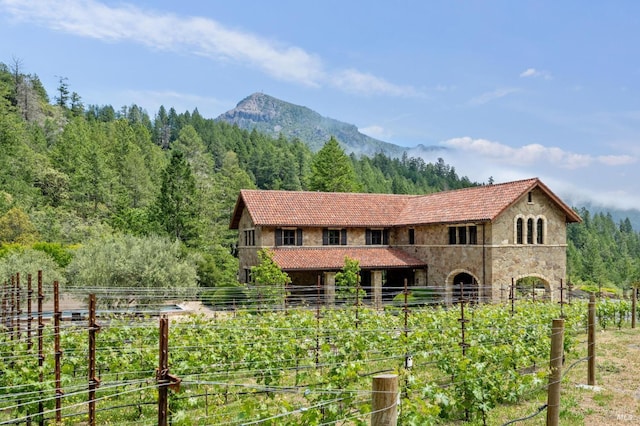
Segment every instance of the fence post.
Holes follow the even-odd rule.
[[[167,377],[168,373],[168,319],[165,315],[160,318],[159,327],[159,364],[156,378],[158,385],[158,426],[167,426],[168,396],[168,381]]]
[[[99,379],[96,378],[96,334],[100,328],[96,323],[96,298],[95,294],[90,294],[89,297],[89,370],[88,374],[89,384],[89,426],[96,426],[96,419],[95,390],[99,385]]]
[[[632,310],[631,329],[635,329],[636,325],[637,307],[636,309],[637,303],[637,289],[634,285],[632,288]]]
[[[27,349],[30,354],[33,346],[32,337],[32,323],[33,319],[32,312],[32,297],[33,293],[32,282],[32,275],[28,273],[27,280]]]
[[[373,377],[372,388],[372,407],[371,426],[397,426],[397,421],[398,382],[398,376],[394,374],[382,374]]]
[[[20,275],[19,271],[16,275],[16,333],[16,340],[19,341],[21,340],[21,326],[22,328],[21,319],[22,312],[21,305],[21,294]]]
[[[595,385],[595,343],[596,335],[595,331],[596,317],[596,306],[595,295],[591,293],[588,305],[588,378],[587,383],[590,387]]]
[[[159,366],[156,375],[156,379],[158,386],[158,426],[167,426],[168,422],[168,389],[179,390],[181,379],[169,373],[168,361],[169,355],[169,321],[167,316],[163,315],[160,319],[159,330]]]
[[[62,398],[63,392],[61,388],[61,359],[62,353],[60,345],[60,327],[61,315],[59,303],[59,285],[58,281],[54,281],[54,311],[53,315],[54,321],[54,357],[55,366],[54,370],[55,384],[55,419],[58,424],[62,422],[62,415],[61,411],[62,405]]]
[[[515,286],[515,281],[512,277],[510,290],[511,308],[511,316],[514,316],[515,310],[515,301],[516,297]]]
[[[39,381],[40,386],[38,406],[39,426],[44,426],[44,414],[43,416],[44,408],[43,397],[44,375],[43,371],[44,357],[43,347],[44,345],[43,331],[44,327],[43,316],[43,299],[44,301],[42,272],[40,269],[38,272],[38,284],[37,282],[38,290],[37,302],[38,312],[38,326],[37,330],[38,350]]]
[[[559,422],[560,404],[561,379],[563,356],[564,332],[564,319],[554,319],[552,325],[550,360],[550,372],[548,388],[547,413],[547,426],[558,426]]]

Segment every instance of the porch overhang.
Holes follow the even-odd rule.
[[[332,247],[305,248],[299,247],[284,248],[280,247],[272,250],[275,263],[284,271],[327,270],[341,270],[344,266],[346,257],[359,261],[360,269],[393,269],[410,268],[415,269],[427,267],[427,263],[414,257],[400,249],[384,247]]]

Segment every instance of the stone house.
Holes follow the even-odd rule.
[[[408,195],[257,190],[242,190],[239,195],[229,227],[238,230],[239,282],[250,282],[250,268],[258,263],[257,251],[266,247],[272,251],[274,260],[292,279],[292,289],[303,294],[305,288],[314,294],[319,282],[325,302],[331,304],[335,298],[335,273],[342,269],[346,256],[359,261],[362,285],[375,304],[402,291],[405,279],[411,287],[430,288],[447,303],[456,302],[461,295],[477,301],[496,302],[508,298],[512,280],[533,276],[547,299],[559,298],[559,287],[566,274],[566,227],[568,223],[581,222],[580,217],[537,178],[489,185],[423,195]]]

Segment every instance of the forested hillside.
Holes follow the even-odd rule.
[[[333,138],[318,152],[312,152],[303,140],[271,137],[201,116],[197,110],[181,113],[162,107],[152,116],[135,105],[115,109],[109,105],[84,105],[80,95],[72,91],[63,77],[51,100],[36,75],[23,73],[18,60],[10,65],[0,64],[0,252],[3,268],[23,268],[27,262],[49,265],[50,274],[78,285],[94,283],[117,285],[139,278],[141,285],[158,285],[169,280],[182,281],[183,285],[222,286],[234,285],[237,264],[233,254],[236,235],[228,230],[229,219],[240,188],[353,191],[420,194],[475,185],[441,160],[434,164],[412,157],[392,158],[382,154],[358,157],[346,155]],[[603,214],[590,217],[587,211],[580,211],[586,223],[570,227],[569,263],[573,279],[596,283],[601,281],[626,286],[637,279],[640,262],[640,238],[627,221],[617,224]],[[148,247],[167,256],[162,264],[173,263],[181,267],[151,276],[138,264],[149,261]],[[117,263],[121,270],[103,270],[97,267],[100,261]],[[327,163],[333,166],[328,174]]]

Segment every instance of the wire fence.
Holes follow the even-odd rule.
[[[14,279],[3,285],[0,331],[0,424],[46,424],[61,419],[69,423],[87,423],[90,402],[96,404],[94,422],[116,424],[135,422],[139,424],[161,424],[160,394],[167,393],[165,418],[176,424],[366,424],[373,416],[371,378],[382,373],[394,373],[400,378],[398,417],[408,423],[428,423],[433,420],[484,419],[496,405],[526,400],[548,390],[553,318],[565,317],[565,350],[581,345],[575,338],[587,328],[586,302],[559,303],[525,297],[513,288],[504,303],[486,304],[474,294],[460,293],[458,303],[446,304],[429,289],[404,287],[390,291],[379,307],[356,291],[327,304],[320,287],[301,289],[248,288],[243,298],[233,298],[200,291],[164,291],[135,288],[63,288],[59,295],[49,283],[27,291]],[[609,316],[608,326],[628,326],[633,316],[629,301],[600,302],[599,318]],[[97,294],[96,325],[87,303],[90,294]],[[169,316],[171,320],[163,350],[161,321]],[[90,350],[88,342],[91,331],[97,333],[94,350]],[[90,362],[93,357],[96,378],[91,375]],[[164,349],[167,358],[165,366],[160,359]],[[59,306],[47,311],[47,305]]]

